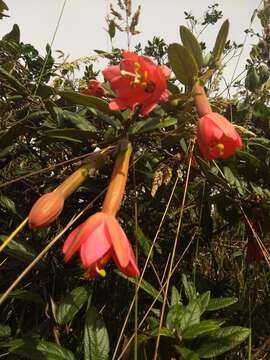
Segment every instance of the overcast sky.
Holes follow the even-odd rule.
[[[104,30],[105,24],[105,19],[109,6],[109,0],[67,0],[63,15],[53,46],[53,50],[61,49],[66,55],[70,55],[70,60],[85,56],[93,55],[93,49],[109,50],[110,46],[107,35]],[[202,16],[207,7],[219,1],[201,0],[133,0],[133,11],[137,8],[138,4],[142,5],[141,15],[138,28],[142,33],[133,38],[132,44],[139,42],[144,44],[155,36],[159,36],[165,39],[167,43],[179,42],[179,25],[187,25],[183,11],[191,11],[196,16]],[[0,37],[8,32],[14,23],[19,24],[21,31],[21,40],[26,43],[30,43],[43,53],[46,44],[51,41],[64,0],[5,0],[9,8],[10,18],[4,18],[0,23]],[[229,18],[230,24],[229,38],[241,44],[245,37],[244,30],[248,28],[253,11],[260,4],[260,0],[223,0],[219,2],[225,18]],[[207,47],[210,51],[222,21],[221,19],[216,26],[207,28],[201,39],[207,43]],[[256,40],[248,38],[237,70],[238,74],[243,68],[250,49],[250,45]],[[126,42],[124,37],[119,36],[115,45],[121,48],[126,48]],[[231,63],[226,72],[228,78],[232,74],[235,63]],[[253,24],[256,29],[260,30],[257,19]]]

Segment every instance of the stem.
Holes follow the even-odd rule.
[[[76,191],[79,186],[84,182],[88,175],[90,170],[91,166],[87,165],[83,166],[77,170],[71,175],[61,184],[55,189],[55,191],[60,192],[66,200],[74,191]]]
[[[17,234],[27,223],[28,219],[28,218],[29,217],[25,218],[13,232],[8,236],[0,247],[0,254],[3,250]]]
[[[112,175],[110,182],[103,204],[102,211],[108,214],[116,215],[121,205],[125,189],[128,174],[129,162],[132,151],[131,143],[125,141],[125,142],[121,143],[125,146],[125,149],[119,152],[114,167]]]
[[[210,106],[208,98],[204,90],[203,86],[196,84],[194,87],[194,93],[195,91],[194,98],[195,104],[199,117],[200,118],[206,115],[207,114],[212,112],[211,106]]]

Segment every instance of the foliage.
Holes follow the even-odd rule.
[[[133,283],[113,270],[113,264],[108,264],[107,278],[90,280],[83,277],[83,272],[76,260],[68,264],[63,263],[62,243],[73,228],[100,209],[103,191],[109,183],[114,153],[110,152],[107,164],[88,180],[67,200],[61,217],[48,228],[38,230],[24,229],[1,253],[1,293],[7,289],[24,269],[65,226],[71,218],[96,199],[41,261],[26,275],[1,306],[0,346],[7,359],[111,359],[135,290],[138,288],[138,316],[140,322],[154,301],[158,302],[139,327],[137,339],[138,359],[147,359],[155,347],[159,327],[160,309],[165,300],[162,288],[168,275],[166,263],[172,252],[186,180],[188,184],[180,234],[176,249],[175,267],[170,286],[170,299],[166,304],[166,320],[161,327],[160,360],[212,358],[221,355],[220,359],[248,359],[247,336],[255,359],[268,353],[266,336],[269,332],[269,255],[264,248],[265,262],[247,263],[246,247],[254,242],[254,233],[269,249],[270,170],[269,50],[269,1],[258,13],[264,31],[247,60],[247,76],[240,82],[234,82],[235,94],[232,99],[224,98],[219,89],[224,57],[239,48],[228,40],[228,21],[216,25],[222,14],[215,3],[200,20],[188,13],[189,28],[181,25],[179,43],[167,44],[160,38],[155,38],[144,47],[140,44],[135,47],[140,54],[153,57],[157,63],[169,65],[174,72],[167,84],[172,96],[168,102],[158,106],[144,119],[136,112],[109,110],[108,101],[115,95],[107,82],[103,84],[106,94],[103,99],[85,95],[81,91],[81,83],[98,76],[93,60],[83,64],[65,62],[61,56],[57,60],[48,45],[44,57],[30,44],[21,43],[19,26],[15,25],[0,41],[0,154],[2,182],[0,188],[1,242],[5,239],[28,214],[33,204],[43,193],[51,191],[72,173],[94,149],[112,146],[128,134],[134,150],[134,165],[131,169],[123,205],[119,214],[119,221],[133,243],[138,242],[139,264],[142,270],[152,246],[153,250],[142,281],[132,279]],[[210,161],[203,159],[196,144],[192,154],[197,117],[193,101],[193,84],[198,80],[208,91],[213,109],[233,121],[242,137],[245,145],[229,159]],[[207,26],[215,26],[218,36],[210,51],[197,36]],[[121,1],[117,4],[129,20],[128,36],[135,34],[139,14],[130,15],[129,1]],[[122,26],[112,8],[107,31],[112,41]],[[108,60],[109,65],[118,64],[122,52],[113,48],[111,52],[99,50],[96,55]],[[135,330],[133,316],[124,328],[125,340],[117,352],[119,356]],[[0,17],[6,17],[7,6],[0,0]],[[134,358],[132,342],[123,357]],[[83,80],[74,76],[77,67],[84,71]],[[183,273],[189,274],[192,282],[185,277],[180,280]]]

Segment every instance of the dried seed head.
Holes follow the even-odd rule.
[[[124,0],[124,2],[126,10],[127,16],[131,16],[132,10],[132,1],[130,0]]]
[[[122,15],[113,8],[112,4],[110,4],[110,11],[113,16],[117,17],[120,21],[123,20]]]
[[[137,10],[133,16],[131,22],[130,28],[130,32],[134,35],[138,33],[139,32],[135,30],[136,26],[138,25],[139,19],[141,8],[141,6],[139,5]]]

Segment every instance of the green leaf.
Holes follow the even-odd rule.
[[[108,114],[113,115],[121,119],[122,119],[122,114],[118,111],[113,111],[109,109],[108,102],[104,100],[97,97],[84,95],[76,92],[70,91],[62,91],[58,93],[59,95],[75,104],[93,108],[101,111]]]
[[[74,289],[70,292],[70,293],[66,295],[57,308],[56,311],[55,315],[57,323],[61,325],[64,325],[72,321],[75,316],[81,308],[86,302],[89,296],[89,294],[87,290],[83,287],[78,287]]]
[[[19,81],[18,82],[17,78],[12,75],[1,66],[0,67],[0,77],[4,78],[6,80],[17,90],[19,94],[26,95],[27,95],[27,91],[23,84]]]
[[[9,255],[15,258],[20,261],[25,262],[31,262],[37,255],[36,251],[26,242],[24,241],[19,241],[12,239],[14,240],[10,241],[3,251],[8,255]],[[0,235],[0,239],[3,243],[7,236],[5,235]],[[36,266],[41,266],[41,262]]]
[[[9,297],[12,298],[23,300],[30,302],[32,302],[40,305],[44,305],[44,302],[41,296],[37,293],[36,292],[23,289],[13,290],[9,295]]]
[[[190,52],[183,46],[177,43],[169,44],[168,51],[168,56],[171,67],[177,79],[185,85],[193,86],[196,79],[198,75],[198,67],[196,62]]]
[[[147,257],[149,253],[151,246],[150,241],[145,235],[142,230],[138,225],[137,228],[136,236],[141,247],[143,251],[145,256]],[[151,261],[153,257],[153,250],[150,257]]]
[[[20,42],[20,30],[18,25],[16,24],[14,24],[12,30],[10,32],[3,36],[2,40],[8,41],[12,41],[19,44]]]
[[[159,292],[159,291],[155,289],[152,285],[145,280],[144,279],[141,281],[140,288],[142,289],[156,300],[156,297],[159,302],[163,302],[163,298]],[[137,284],[139,283],[139,279],[135,278],[128,277],[121,272],[117,270],[115,272],[120,276],[125,279],[132,283]]]
[[[62,110],[62,109],[58,107],[54,107],[54,110],[60,123],[61,123],[62,120],[71,122],[74,126],[81,130],[85,131],[96,132],[97,130],[94,125],[93,125],[87,120],[82,116],[78,114],[66,110]]]
[[[197,297],[197,301],[200,307],[201,315],[202,315],[207,308],[208,305],[210,300],[210,295],[211,295],[210,291],[208,291],[206,292],[201,295]]]
[[[159,336],[169,337],[173,337],[174,335],[173,331],[169,329],[166,327],[161,327],[161,328],[160,330],[158,326],[157,328],[152,331],[151,334],[153,336],[158,336],[159,333],[161,335]]]
[[[206,309],[206,311],[213,311],[225,308],[239,301],[238,300],[238,299],[234,297],[228,297],[224,298],[214,298],[210,299],[209,303]]]
[[[200,323],[189,326],[186,328],[182,335],[183,339],[191,339],[195,338],[199,336],[205,335],[211,332],[220,328],[220,327],[224,322],[225,321],[217,320],[204,320],[200,322]]]
[[[193,282],[187,280],[187,278],[185,274],[182,274],[182,275],[181,279],[184,287],[185,293],[189,301],[190,300],[195,299],[197,298],[196,289],[193,283]]]
[[[175,286],[173,285],[171,289],[171,298],[170,305],[172,306],[177,304],[181,304],[181,298],[179,292]]]
[[[229,23],[228,19],[226,20],[225,20],[220,29],[215,43],[212,55],[213,62],[216,63],[220,60],[222,54],[226,43],[229,30]]]
[[[84,360],[105,360],[109,359],[109,339],[107,330],[104,323],[95,307],[91,307],[87,310],[84,331]]]
[[[164,128],[178,124],[177,123],[177,119],[169,116],[169,117],[163,119],[161,118],[152,118],[147,120],[143,120],[138,122],[134,125],[129,128],[129,134],[135,134],[152,131],[158,129]]]
[[[16,208],[16,206],[13,200],[6,196],[2,194],[0,194],[0,205],[7,209],[10,213],[18,215]]]
[[[79,143],[85,142],[89,139],[93,138],[93,133],[89,132],[90,131],[85,131],[73,128],[64,128],[62,129],[55,129],[46,131],[43,133],[43,137],[54,138],[52,139],[57,139],[60,141],[65,141]]]
[[[203,57],[201,47],[195,36],[193,34],[188,28],[184,26],[180,26],[180,36],[183,44],[185,48],[187,48],[193,56],[197,63],[197,65],[199,69],[202,67],[203,63]]]
[[[198,300],[191,300],[185,308],[185,310],[183,316],[181,317],[180,324],[180,328],[183,330],[192,325],[196,324],[200,322],[200,307],[197,301]]]
[[[182,356],[183,360],[200,360],[199,355],[195,352],[185,347],[181,346],[181,347],[176,345],[175,347],[178,352]]]
[[[250,330],[246,328],[235,326],[230,326],[232,327],[227,327],[217,330],[212,333],[205,339],[203,341],[202,345],[196,350],[200,356],[200,357],[205,358],[211,358],[222,354],[234,348],[243,342],[250,334]]]
[[[230,185],[234,185],[236,180],[234,175],[230,168],[226,166],[223,167],[224,175],[226,179]]]
[[[54,343],[42,340],[31,338],[26,338],[24,339],[18,339],[3,343],[2,347],[8,347],[9,352],[22,356],[23,358],[35,360],[76,360],[72,352]]]
[[[181,304],[176,304],[171,307],[167,315],[166,320],[166,327],[171,330],[173,330],[177,328],[180,328],[180,324],[181,320],[184,315],[185,310],[185,306]]]
[[[9,337],[11,334],[11,328],[7,325],[0,324],[0,337]]]

